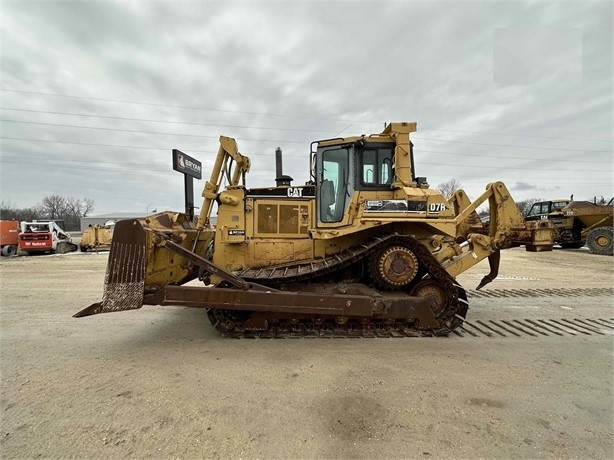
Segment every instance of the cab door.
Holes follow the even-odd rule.
[[[354,191],[353,180],[353,162],[351,161],[352,149],[347,146],[332,146],[319,149],[316,166],[317,186],[316,196],[317,206],[317,218],[318,226],[338,226],[347,224],[349,199]]]

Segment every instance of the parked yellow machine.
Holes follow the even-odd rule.
[[[278,177],[277,187],[249,189],[244,183],[251,161],[239,153],[235,139],[223,136],[210,180],[204,186],[201,212],[195,224],[184,213],[166,212],[139,219],[122,221],[117,223],[110,253],[102,302],[89,306],[74,316],[140,308],[143,304],[172,305],[206,308],[212,324],[224,335],[272,337],[290,334],[311,335],[445,335],[463,323],[468,306],[465,292],[454,277],[487,258],[492,270],[481,282],[479,288],[497,277],[500,250],[524,244],[528,250],[552,250],[552,226],[548,221],[526,224],[504,183],[492,182],[473,204],[462,190],[449,200],[428,186],[426,178],[416,176],[410,134],[416,130],[416,123],[390,123],[380,134],[313,141],[309,161],[311,178],[306,184],[294,186],[288,176]],[[486,226],[477,217],[476,209],[488,204],[491,219]],[[215,229],[209,224],[213,203],[217,203],[217,223]],[[184,285],[197,278],[204,282],[204,286]],[[220,191],[223,176],[229,184]]]
[[[108,221],[103,225],[91,225],[83,231],[79,245],[81,252],[105,250],[109,250],[111,246],[115,224],[115,221]]]
[[[613,225],[614,207],[614,197],[606,204],[599,204],[589,201],[553,200],[537,202],[533,204],[526,217],[526,221],[536,221],[548,219],[552,222],[555,228],[554,241],[564,248],[579,248],[586,245],[592,253],[602,255],[614,255],[614,229]]]
[[[613,225],[614,209],[613,198],[608,203],[600,205],[589,201],[573,201],[560,211],[564,219],[571,223],[572,227],[576,225],[581,228],[581,239],[586,241],[586,245],[592,253],[603,255],[614,255],[614,229]]]

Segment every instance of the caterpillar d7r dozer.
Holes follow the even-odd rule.
[[[245,176],[251,166],[248,158],[239,153],[235,139],[222,136],[216,161],[202,194],[204,200],[196,223],[183,213],[163,212],[141,219],[120,221],[116,225],[107,268],[102,302],[87,307],[74,316],[141,308],[143,304],[205,308],[212,325],[224,335],[239,337],[326,336],[400,336],[445,335],[463,323],[468,307],[466,293],[454,277],[486,258],[490,263],[490,272],[481,282],[479,288],[497,276],[501,249],[522,245],[531,250],[552,250],[552,226],[548,221],[526,224],[503,182],[491,183],[473,204],[461,190],[449,200],[427,185],[426,179],[415,175],[410,133],[416,131],[416,123],[390,123],[380,134],[323,140],[311,143],[310,167],[311,179],[305,185],[291,186],[292,179],[279,173],[275,188],[246,188]],[[482,223],[475,212],[481,205],[489,206],[490,218],[487,224]],[[217,221],[215,229],[209,224],[213,203],[217,203]],[[221,191],[219,187],[223,177],[229,184]]]

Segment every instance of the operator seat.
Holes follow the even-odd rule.
[[[321,221],[325,222],[329,222],[333,221],[333,216],[329,207],[335,203],[335,194],[334,183],[328,179],[324,179],[321,185],[320,190],[320,217]]]

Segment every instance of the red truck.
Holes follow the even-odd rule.
[[[16,254],[18,246],[19,222],[15,220],[0,220],[0,253],[4,256],[10,257]]]

